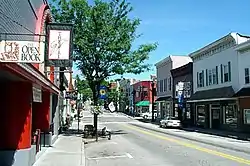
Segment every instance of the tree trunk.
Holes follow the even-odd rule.
[[[93,94],[93,98],[94,106],[97,106],[98,102],[98,94],[99,96],[98,90],[100,86],[100,82],[95,82],[91,85],[91,89]],[[94,122],[95,133],[96,135],[98,124],[97,125],[98,118],[98,114],[96,113],[94,113],[94,120],[93,118]]]

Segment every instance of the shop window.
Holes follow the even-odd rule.
[[[205,106],[203,105],[198,105],[197,108],[197,124],[200,125],[204,125],[205,121]]]
[[[229,125],[236,126],[237,124],[237,112],[236,105],[226,105],[228,106],[224,106],[224,113],[225,117],[224,119],[224,123]]]
[[[250,82],[249,68],[245,68],[245,84],[249,84]]]
[[[250,109],[244,109],[244,124],[250,124]]]

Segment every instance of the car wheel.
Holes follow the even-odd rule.
[[[148,119],[148,116],[146,115],[145,114],[143,118],[145,119]]]

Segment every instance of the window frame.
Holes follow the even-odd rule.
[[[250,119],[248,124],[246,117],[246,112],[248,112],[249,111],[248,115],[249,113],[250,115],[250,111],[249,107],[248,109],[243,109],[243,111],[244,115],[243,113],[244,118],[243,116],[244,120],[244,124],[246,125],[250,125]]]
[[[229,66],[227,65],[223,65],[223,82],[229,82]]]
[[[250,70],[249,72],[250,69],[249,68],[245,68],[244,71],[244,79],[245,77],[244,81],[245,79],[245,84],[249,84],[250,82],[250,72],[249,74]],[[246,75],[246,69],[248,71],[248,75]],[[247,81],[248,78],[248,83]]]

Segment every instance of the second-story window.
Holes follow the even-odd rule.
[[[163,83],[164,81],[164,92],[167,91],[167,79],[164,79]]]
[[[163,80],[160,80],[160,92],[163,92]]]
[[[217,67],[209,70],[206,70],[206,86],[216,84],[218,84],[218,67],[216,66]]]
[[[224,65],[224,73],[223,74],[224,78],[224,82],[228,82],[229,80],[229,76],[228,65]]]
[[[197,72],[197,87],[199,88],[200,87],[204,87],[204,70],[201,71],[203,72]]]
[[[228,62],[228,64],[224,65],[221,64],[221,83],[226,82],[230,82],[231,80],[231,62]]]
[[[249,68],[245,68],[245,84],[249,84],[250,82]]]
[[[171,82],[171,77],[169,77],[168,82],[168,90],[171,91],[171,85],[172,87]]]

